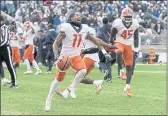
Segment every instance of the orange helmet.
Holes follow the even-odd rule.
[[[70,66],[71,65],[70,58],[70,57],[65,55],[61,55],[61,57],[60,55],[56,62],[56,66],[58,70],[62,71],[66,71]]]
[[[133,10],[130,8],[124,8],[122,11],[121,15],[121,19],[125,22],[128,23],[132,22],[133,16]]]

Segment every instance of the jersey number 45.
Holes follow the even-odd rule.
[[[129,39],[133,34],[133,30],[124,30],[120,36],[124,38],[125,39]]]

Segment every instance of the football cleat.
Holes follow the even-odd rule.
[[[24,75],[29,74],[33,73],[32,72],[31,70],[27,70],[27,71],[23,73]]]
[[[6,84],[10,84],[12,82],[10,81],[4,77],[4,78],[1,79],[1,83],[4,87]]]
[[[18,88],[18,85],[14,85],[12,84],[9,88],[15,89]]]
[[[69,88],[70,94],[70,96],[74,99],[76,99],[76,89],[72,88]]]
[[[45,111],[48,112],[50,111],[51,107],[51,100],[52,98],[48,96],[47,95],[45,106]]]
[[[106,82],[111,83],[112,83],[112,78],[108,78],[107,77]]]
[[[42,72],[40,69],[36,71],[35,75],[41,74]]]
[[[102,89],[103,80],[98,80],[96,83],[96,94],[99,94]]]
[[[127,96],[131,97],[131,89],[130,88],[126,88],[125,86],[124,91],[126,92]]]
[[[124,80],[128,79],[127,78],[125,73],[124,70],[120,70],[120,77]]]
[[[64,91],[60,93],[61,92],[58,92],[61,97],[65,99],[67,99],[70,93],[71,92],[67,89],[64,90]]]

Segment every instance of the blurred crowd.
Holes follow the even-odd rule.
[[[122,9],[127,6],[133,9],[135,15],[134,16],[139,22],[143,29],[145,29],[151,37],[141,37],[141,45],[143,39],[146,44],[148,40],[153,41],[153,35],[151,27],[153,28],[157,34],[162,33],[160,32],[166,28],[162,27],[165,26],[163,22],[167,23],[167,1],[132,1],[130,0],[125,3],[124,1],[67,1],[57,1],[51,0],[35,1],[30,0],[25,1],[17,0],[12,0],[8,1],[0,1],[1,6],[0,9],[4,12],[11,16],[16,20],[22,23],[28,21],[32,22],[35,28],[36,35],[34,39],[34,43],[36,47],[34,55],[37,63],[41,61],[44,66],[49,66],[48,72],[50,71],[52,66],[49,65],[52,64],[53,56],[47,55],[50,48],[52,49],[52,44],[58,33],[59,25],[67,21],[69,13],[78,11],[79,12],[87,17],[89,26],[94,28],[99,34],[99,28],[103,26],[103,30],[108,27],[110,31],[112,22],[117,18],[120,17]],[[108,24],[103,23],[103,20],[106,16]],[[160,39],[156,39],[157,43],[161,41]],[[154,20],[158,22],[153,22]],[[46,58],[48,63],[47,65]],[[153,23],[154,27],[152,27]],[[161,24],[162,21],[162,26]]]
[[[108,17],[110,23],[115,19],[119,17],[123,8],[125,7],[125,5],[124,1],[53,1],[49,0],[39,1],[30,1],[32,0],[26,1],[21,1],[15,0],[15,2],[11,0],[12,1],[1,1],[1,10],[12,16],[17,20],[23,23],[24,22],[28,20],[29,20],[34,23],[35,22],[37,22],[39,26],[41,22],[42,23],[45,24],[49,23],[53,24],[56,30],[57,30],[59,24],[65,22],[67,18],[68,13],[78,11],[82,13],[83,15],[87,16],[89,21],[89,25],[95,28],[102,26],[102,21],[103,17]],[[151,21],[146,18],[144,13],[146,12],[154,16],[159,18],[164,21],[167,21],[167,1],[130,1],[130,0],[126,2],[128,6],[133,9],[136,14],[135,17],[139,20],[137,21],[142,22],[142,26],[146,28],[150,28],[150,25]]]

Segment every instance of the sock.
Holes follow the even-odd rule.
[[[81,81],[84,77],[86,74],[86,69],[81,69],[83,70],[78,71],[74,78],[69,87],[72,88],[76,88],[77,83],[81,82]]]
[[[37,69],[35,70],[40,70],[36,61],[34,59],[32,62],[33,66]]]
[[[58,82],[55,78],[54,80],[51,84],[48,96],[51,97],[53,96],[56,89],[59,84],[59,80]]]
[[[124,69],[120,69],[120,73],[125,71],[124,70]]]
[[[31,70],[29,61],[30,60],[26,59],[24,61],[27,67],[27,70]]]
[[[103,82],[103,80],[95,80],[94,79],[93,84],[97,86],[99,84]]]
[[[131,83],[132,75],[132,66],[126,66],[126,75],[127,77],[126,84],[130,84]]]
[[[93,83],[95,85],[97,85],[97,80],[94,80]]]
[[[130,84],[126,84],[126,88],[130,88]]]

